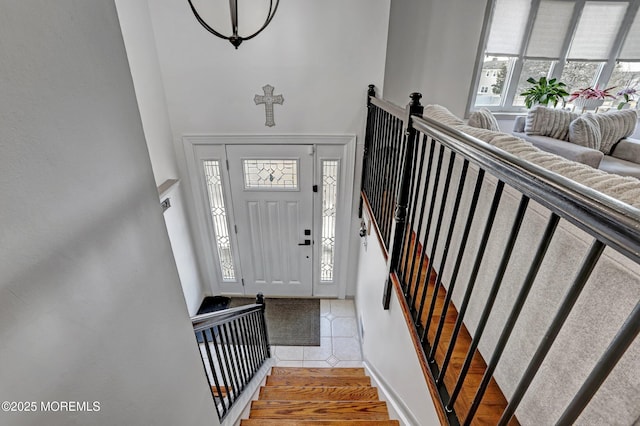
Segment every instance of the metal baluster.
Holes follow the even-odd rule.
[[[380,224],[383,235],[387,235],[384,231],[386,224],[386,219],[383,214],[384,207],[385,187],[385,177],[387,164],[386,157],[386,143],[388,135],[388,128],[389,114],[385,111],[381,110],[381,130],[379,142],[378,182],[378,187],[377,192],[378,196],[377,209],[377,214],[380,219]]]
[[[427,293],[428,286],[431,279],[432,271],[434,271],[433,265],[435,260],[435,255],[441,230],[446,204],[448,197],[453,167],[455,162],[455,152],[450,150],[449,162],[443,190],[440,203],[440,209],[430,256],[427,260],[426,277],[425,284],[420,304],[420,309],[418,313],[418,320],[422,316],[425,298]],[[439,280],[434,285],[434,289],[430,306],[421,338],[421,342],[425,342],[431,322],[431,317],[435,308],[439,286]]]
[[[208,381],[212,395],[219,418],[225,415],[227,410],[227,406],[225,405],[224,398],[222,398],[222,392],[218,380],[210,349],[209,346],[209,342],[206,336],[206,333],[203,329],[202,334],[203,338],[203,342],[207,356],[207,358],[211,372],[211,375],[214,381],[215,386],[219,396],[222,403],[222,413],[216,402],[215,395],[211,386],[211,382],[209,379]],[[213,328],[210,328],[213,337]],[[203,360],[203,366],[204,364],[204,358]],[[205,370],[206,373],[206,367]]]
[[[439,153],[431,199],[425,232],[423,239],[421,253],[419,262],[417,263],[418,269],[416,280],[416,285],[413,292],[411,308],[414,313],[414,323],[418,328],[420,325],[420,317],[417,315],[418,311],[422,312],[421,305],[419,308],[415,306],[417,300],[419,284],[422,276],[422,267],[425,261],[427,246],[431,229],[432,220],[435,207],[435,202],[437,197],[444,153],[444,145],[440,145]],[[425,287],[423,287],[423,294],[424,294],[429,283],[425,283]],[[425,187],[424,196],[425,198],[428,192],[428,187]],[[418,241],[419,235],[416,236],[416,241]],[[424,298],[423,296],[421,303],[424,303]]]
[[[377,127],[378,112],[376,106],[372,104],[370,111],[372,115],[372,126],[370,140],[370,146],[368,150],[368,164],[366,194],[372,210],[373,208],[373,195],[375,178],[376,158],[376,149]]]
[[[499,181],[497,185],[492,203],[480,244],[477,252],[476,257],[472,271],[458,315],[447,351],[438,377],[435,383],[440,384],[444,382],[444,377],[456,343],[470,299],[489,238],[503,190],[505,182]]]
[[[249,358],[250,363],[252,370],[252,377],[257,370],[259,365],[255,355],[254,349],[255,347],[254,335],[251,328],[251,324],[250,320],[252,314],[250,313],[243,318],[243,323],[244,321],[246,331],[247,351]]]
[[[231,387],[231,378],[228,363],[226,364],[227,370],[224,369],[221,355],[220,354],[220,348],[222,345],[222,341],[220,337],[220,333],[219,326],[214,327],[218,331],[212,335],[214,336],[218,336],[218,338],[214,338],[214,349],[220,370],[221,377],[227,394],[229,398],[229,407],[231,400],[231,393],[230,395]],[[221,341],[219,345],[217,341],[219,337]],[[229,381],[227,381],[227,376],[229,377]]]
[[[572,425],[579,416],[629,347],[640,332],[640,303],[638,303],[625,321],[623,325],[607,348],[605,352],[598,361],[596,365],[574,397],[561,416],[556,425]]]
[[[219,334],[221,337],[221,341],[225,341],[222,347],[226,365],[231,375],[232,388],[233,392],[233,400],[237,399],[241,388],[239,384],[238,377],[230,345],[229,333],[227,331],[227,324],[220,325]],[[227,393],[230,395],[230,392]]]
[[[249,346],[249,337],[245,321],[246,316],[244,316],[237,319],[239,330],[239,342],[242,356],[245,362],[246,370],[248,374],[247,382],[250,380],[255,370],[250,357]]]
[[[241,343],[237,329],[237,320],[229,322],[229,326],[232,337],[234,340],[233,350],[234,350],[236,362],[241,375],[242,385],[241,392],[247,384],[248,380],[248,375],[242,355]]]
[[[390,244],[391,233],[393,225],[394,211],[395,203],[398,191],[399,175],[400,174],[399,165],[405,154],[406,142],[402,136],[401,121],[395,117],[392,117],[392,121],[400,125],[400,128],[395,128],[391,136],[390,137],[393,145],[398,147],[394,148],[394,155],[391,162],[389,164],[389,179],[386,180],[389,194],[387,206],[388,210],[386,214],[387,220],[387,245]]]
[[[559,218],[556,214],[552,213],[544,232],[540,243],[524,281],[499,338],[491,358],[486,369],[471,406],[464,421],[465,426],[470,424],[478,408],[504,350],[521,312],[528,295],[544,259],[558,224]]]
[[[542,363],[576,302],[600,257],[605,246],[602,242],[595,240],[585,258],[572,284],[566,294],[549,328],[543,337],[524,374],[517,386],[505,410],[498,423],[499,426],[506,426],[515,412]]]
[[[376,197],[376,208],[375,213],[377,218],[379,218],[379,224],[381,232],[383,228],[383,219],[381,215],[383,196],[384,159],[384,142],[385,132],[386,112],[380,109],[379,113],[380,117],[378,138],[377,143],[378,158],[376,166],[376,187],[375,191]]]
[[[380,215],[382,218],[382,232],[384,236],[384,241],[388,248],[389,244],[389,231],[392,215],[387,216],[385,213],[386,202],[387,204],[391,195],[389,189],[389,172],[390,168],[389,163],[387,160],[388,150],[387,144],[391,136],[391,115],[385,112],[385,122],[384,131],[380,145],[381,149],[380,164]]]
[[[389,183],[391,188],[388,206],[388,211],[387,215],[388,219],[388,233],[390,236],[393,223],[393,211],[395,206],[395,202],[398,191],[398,186],[400,179],[401,168],[399,167],[401,159],[404,158],[404,152],[406,148],[404,139],[402,136],[402,121],[395,117],[393,119],[396,124],[394,132],[394,142],[397,142],[398,147],[394,156],[392,166],[392,178]],[[414,148],[414,154],[415,152],[415,146]]]
[[[511,229],[494,281],[492,285],[467,354],[464,362],[459,374],[456,384],[445,409],[453,410],[453,406],[461,390],[472,361],[487,323],[500,288],[516,242],[518,237],[529,202],[529,197],[522,195],[514,222]]]
[[[380,110],[373,104],[374,122],[374,126],[372,134],[371,147],[371,167],[370,192],[368,195],[370,204],[373,212],[376,213],[376,196],[378,172],[378,158],[379,154],[378,152],[379,130]]]
[[[262,365],[265,357],[262,351],[262,347],[260,339],[260,335],[258,326],[257,319],[258,312],[254,311],[249,318],[251,326],[253,337],[254,335],[254,351],[257,362],[258,370]]]
[[[435,286],[436,290],[441,284],[442,278],[446,264],[454,230],[462,197],[468,169],[469,162],[465,159],[463,162],[462,168],[456,191],[456,196],[450,220],[442,256],[442,260],[437,275]],[[441,311],[441,317],[446,314],[447,305],[443,303]],[[438,336],[439,324],[438,325],[435,336]],[[431,312],[427,317],[431,318]],[[425,327],[426,331],[430,327]]]
[[[376,137],[377,115],[377,107],[372,104],[369,111],[372,120],[369,141],[369,146],[367,152],[367,172],[365,192],[369,200],[370,205],[372,202],[372,198],[374,176],[375,164],[375,141]]]
[[[259,369],[261,364],[257,352],[257,343],[255,331],[252,319],[254,314],[253,312],[245,317],[245,321],[247,325],[247,333],[248,333],[250,358],[252,362],[253,374]]]
[[[395,134],[396,118],[390,115],[388,126],[388,132],[385,137],[387,149],[385,157],[388,161],[385,161],[384,185],[386,195],[383,204],[384,208],[381,215],[384,219],[384,229],[385,241],[388,246],[393,222],[393,213],[395,189],[395,167],[401,154],[402,148],[401,144],[396,144],[394,138]]]
[[[407,283],[408,277],[407,272],[410,256],[409,254],[411,250],[411,234],[414,228],[416,216],[416,213],[419,211],[417,207],[420,190],[419,189],[422,178],[423,169],[426,152],[426,144],[425,137],[423,134],[422,137],[418,139],[418,144],[416,144],[416,149],[420,148],[414,157],[414,163],[412,167],[413,170],[418,170],[411,180],[410,194],[413,194],[413,202],[409,204],[410,214],[409,226],[407,228],[407,234],[405,237],[405,248],[403,248],[404,258],[403,266],[401,270],[401,283],[406,296],[408,287]],[[419,154],[419,161],[418,158],[418,152]],[[419,220],[422,216],[421,214]]]
[[[396,211],[395,210],[397,206],[397,198],[401,190],[400,185],[404,176],[402,176],[402,172],[403,162],[406,157],[409,146],[408,139],[403,137],[404,133],[404,129],[400,128],[397,136],[398,140],[400,156],[396,161],[394,168],[397,176],[397,182],[393,184],[392,191],[391,204],[393,208],[391,213],[389,216],[389,247],[391,244],[391,233]],[[406,210],[405,212],[404,227],[403,229],[406,229]],[[415,137],[413,147],[417,142],[418,136]],[[407,193],[407,206],[408,208],[409,193]],[[399,257],[395,267],[399,264],[400,259]],[[404,244],[404,233],[403,235],[402,241]],[[398,120],[402,125],[402,120]],[[413,148],[412,157],[415,150]],[[408,173],[413,173],[411,169]],[[402,255],[400,251],[398,255]]]
[[[253,327],[257,342],[257,352],[260,362],[260,366],[267,357],[266,352],[264,348],[264,343],[262,337],[262,332],[260,326],[260,318],[261,312],[256,312],[252,315]]]
[[[429,142],[430,148],[428,164],[422,192],[422,199],[419,211],[419,215],[418,226],[415,232],[414,245],[411,257],[411,266],[409,274],[407,289],[405,294],[410,310],[413,310],[414,297],[411,297],[412,283],[414,280],[414,272],[416,263],[417,253],[419,242],[419,237],[422,231],[422,226],[424,218],[424,212],[426,204],[429,185],[431,180],[431,174],[435,150],[435,141],[423,134],[423,144],[425,145]],[[417,281],[416,279],[414,292],[417,291]],[[417,185],[419,190],[420,184]]]

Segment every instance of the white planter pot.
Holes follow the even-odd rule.
[[[590,99],[578,98],[572,101],[572,102],[576,107],[579,111],[590,110],[594,110],[599,107],[604,103],[604,99]]]

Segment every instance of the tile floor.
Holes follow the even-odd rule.
[[[272,355],[275,359],[275,366],[302,367],[362,367],[361,343],[358,336],[355,309],[353,300],[344,300],[322,299],[320,304],[321,346],[272,346]]]

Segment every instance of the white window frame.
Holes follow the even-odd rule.
[[[535,19],[541,0],[532,0],[526,27],[518,55],[503,55],[486,52],[487,43],[496,0],[489,0],[486,8],[474,73],[474,78],[471,85],[468,99],[467,112],[469,114],[479,107],[485,107],[494,112],[515,113],[520,113],[526,110],[525,107],[513,105],[519,80],[525,60],[547,60],[552,62],[547,78],[550,79],[555,78],[559,80],[568,61],[567,57],[570,49],[572,39],[577,28],[580,17],[585,5],[590,0],[564,0],[575,4],[569,27],[558,58],[529,57],[525,55],[531,36]],[[506,93],[501,99],[500,105],[475,105],[484,61],[485,55],[494,56],[509,56],[515,59],[513,66],[508,70],[503,89]],[[609,0],[612,1],[629,3],[627,11],[611,48],[607,59],[596,73],[593,84],[604,88],[610,79],[614,70],[625,39],[634,20],[640,18],[640,0]],[[582,60],[579,62],[603,62]]]

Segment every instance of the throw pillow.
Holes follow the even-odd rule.
[[[449,126],[455,126],[464,124],[464,121],[450,112],[446,107],[436,104],[431,105],[427,105],[424,109],[423,116],[430,118],[436,121],[440,122]]]
[[[569,126],[569,142],[589,148],[599,150],[601,145],[601,139],[602,137],[598,121],[594,116],[594,114],[586,113],[571,122]]]
[[[577,118],[579,114],[564,110],[553,109],[538,105],[529,110],[526,120],[525,127],[525,133],[528,135],[537,135],[546,136],[567,141],[569,140],[569,126],[571,122]]]
[[[486,108],[481,108],[471,114],[468,121],[468,125],[472,127],[494,131],[500,131],[498,123],[496,119],[491,112],[491,111]]]
[[[636,110],[630,110],[611,111],[594,115],[598,122],[602,138],[601,139],[600,150],[606,155],[610,154],[616,143],[622,139],[631,135],[634,131],[637,123],[638,117]]]

